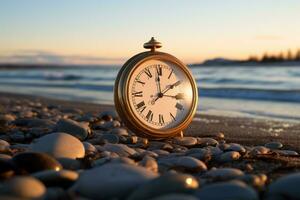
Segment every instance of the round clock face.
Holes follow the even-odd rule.
[[[147,126],[153,129],[163,130],[176,127],[184,121],[190,113],[193,105],[193,86],[185,71],[181,67],[174,63],[160,60],[149,60],[139,65],[132,73],[129,78],[128,87],[128,98],[131,109],[138,120]]]

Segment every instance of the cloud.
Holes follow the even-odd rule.
[[[18,51],[2,53],[2,55],[0,55],[0,63],[4,63],[37,64],[58,64],[62,65],[67,64],[87,65],[110,64],[120,64],[124,62],[126,60],[123,58],[99,57],[97,56],[75,55],[69,55],[59,54],[51,52],[38,50],[20,50]]]
[[[258,35],[254,37],[255,40],[259,40],[272,41],[282,40],[283,38],[282,36],[274,35]]]

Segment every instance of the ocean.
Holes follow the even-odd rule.
[[[240,66],[212,67],[195,66],[190,68],[197,82],[199,93],[198,113],[237,117],[246,117],[263,118],[298,121],[300,120],[300,67],[282,66],[266,66],[264,67]],[[61,99],[96,103],[101,104],[113,104],[113,92],[114,82],[120,67],[70,67],[68,68],[42,69],[12,69],[8,70],[4,69],[0,70],[0,91],[26,94]]]

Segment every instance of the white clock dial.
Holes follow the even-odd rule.
[[[184,121],[191,111],[193,102],[193,89],[190,80],[182,68],[171,62],[167,62],[159,60],[149,60],[138,66],[133,72],[130,77],[128,86],[129,104],[135,116],[144,124],[152,128],[162,130],[175,127]]]

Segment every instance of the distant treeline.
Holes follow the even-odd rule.
[[[274,54],[264,53],[264,55],[259,58],[260,57],[254,56],[250,56],[247,61],[246,59],[245,62],[259,62],[257,63],[263,62],[261,63],[276,62],[293,61],[300,61],[300,49],[299,49],[294,52],[290,51],[292,50],[287,50],[284,54],[284,52],[277,53],[279,54]]]

